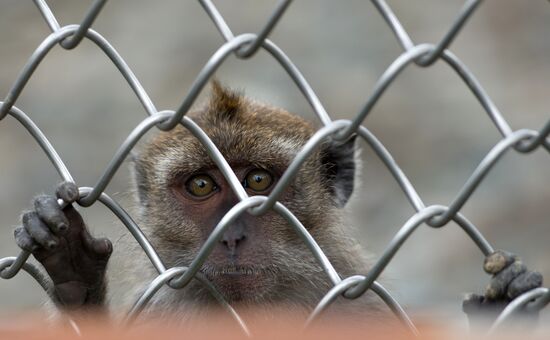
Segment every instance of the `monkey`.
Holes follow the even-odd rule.
[[[189,265],[218,222],[239,200],[203,145],[185,128],[178,126],[170,131],[161,131],[141,146],[133,155],[131,161],[138,223],[167,268]],[[199,270],[232,306],[273,308],[281,305],[295,312],[309,313],[329,290],[333,286],[304,243],[283,218],[272,210],[258,216],[244,212],[230,225]],[[313,124],[283,109],[253,100],[214,81],[210,98],[203,106],[187,114],[208,135],[232,168],[248,195],[269,195],[297,153],[316,131]],[[45,269],[54,283],[53,302],[62,310],[106,310],[109,306],[107,268],[114,247],[109,239],[92,237],[82,218],[73,205],[78,199],[78,189],[74,183],[65,182],[59,185],[55,195],[42,195],[34,198],[34,209],[22,215],[22,225],[15,230],[15,240],[19,247],[32,253]],[[369,271],[370,262],[348,228],[345,219],[346,205],[353,193],[359,165],[356,137],[344,142],[328,139],[306,160],[279,199],[302,223],[319,245],[342,278]],[[486,271],[494,276],[484,296],[471,295],[464,304],[464,310],[470,315],[482,310],[500,308],[521,293],[542,285],[542,275],[529,270],[513,254],[497,252],[486,259]],[[178,290],[164,287],[151,299],[149,309],[168,315],[215,309],[216,301],[200,283],[192,280],[188,286]],[[157,273],[151,264],[139,256],[140,248],[122,250],[132,272],[124,272],[127,301],[135,300]],[[387,315],[378,299],[369,291],[356,301],[340,301],[335,308],[354,313],[369,315]],[[57,199],[61,199],[68,204],[61,209]]]

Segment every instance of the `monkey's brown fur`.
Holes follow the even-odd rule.
[[[204,226],[208,212],[202,211],[195,213],[192,209],[182,205],[170,191],[181,176],[217,167],[198,140],[185,128],[179,126],[168,132],[161,132],[144,145],[135,158],[138,216],[139,223],[168,268],[189,265],[218,219],[213,219],[207,233]],[[232,167],[250,164],[282,174],[301,148],[316,130],[310,123],[282,109],[255,102],[214,82],[210,100],[204,107],[188,114],[208,135]],[[331,287],[329,280],[304,243],[283,218],[271,211],[253,221],[260,230],[254,254],[264,278],[245,288],[250,293],[242,292],[241,287],[224,286],[218,287],[229,302],[237,306],[270,308],[276,306],[290,308],[295,312],[308,314]],[[328,144],[315,151],[301,167],[291,186],[285,191],[280,200],[303,224],[313,236],[342,277],[366,273],[367,267],[365,258],[344,224],[342,210],[330,182],[331,164],[326,164]],[[216,306],[210,295],[198,282],[193,282],[182,290],[164,288],[154,297],[151,310],[162,313],[197,311],[206,306]],[[124,289],[129,300],[133,300],[156,275],[148,260],[144,259],[140,248],[135,248],[135,254],[122,256],[135,262],[126,268],[136,269],[133,274],[125,273]],[[377,314],[381,305],[368,294],[356,301],[340,301],[338,309],[363,314]],[[354,150],[352,145],[351,152],[352,163]],[[202,270],[209,272],[206,265]]]
[[[167,268],[189,265],[216,225],[239,200],[202,145],[188,130],[179,126],[170,132],[161,132],[144,145],[134,158],[138,221]],[[75,183],[66,182],[59,184],[55,195],[39,195],[33,200],[34,209],[23,214],[22,225],[13,231],[18,247],[31,253],[43,265],[53,284],[51,292],[54,304],[64,310],[104,310],[107,283],[122,283],[119,290],[110,289],[111,296],[117,298],[124,296],[128,304],[133,303],[157,274],[141,248],[131,239],[126,249],[119,242],[113,247],[109,239],[92,237],[82,217],[72,205],[78,198],[78,189]],[[259,315],[271,318],[285,308],[307,316],[332,286],[306,245],[282,217],[272,210],[259,217],[244,212],[230,224],[200,269],[230,304],[240,310],[250,307],[263,309]],[[209,104],[189,115],[210,137],[227,161],[249,195],[267,195],[315,130],[309,123],[281,109],[254,102],[215,83]],[[310,155],[279,199],[306,227],[342,277],[366,273],[369,265],[345,226],[343,209],[353,191],[356,169],[354,138],[344,143],[327,141]],[[515,255],[505,252],[496,252],[487,259],[498,258],[504,263],[485,270],[494,275],[484,297],[472,293],[463,304],[468,316],[498,312],[515,297],[524,292],[541,286],[543,279],[540,273],[528,270]],[[169,320],[184,320],[220,310],[218,305],[203,286],[194,281],[178,291],[164,286],[153,298],[150,310]],[[381,308],[380,300],[368,293],[359,299],[347,301],[341,297],[329,310],[345,316],[355,315],[381,317],[387,323],[387,310]],[[115,279],[105,280],[105,270],[114,247],[126,260],[126,266]],[[207,189],[206,193],[192,189],[193,185]],[[68,205],[61,208],[57,199],[63,199]]]

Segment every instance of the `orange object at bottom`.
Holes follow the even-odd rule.
[[[420,336],[416,337],[407,329],[398,323],[372,320],[331,317],[322,318],[305,329],[303,316],[294,316],[288,312],[281,317],[267,318],[260,313],[248,312],[245,318],[249,334],[234,320],[223,316],[212,316],[183,321],[177,318],[163,317],[140,319],[130,326],[124,327],[103,317],[78,315],[54,321],[46,321],[43,315],[4,318],[0,323],[0,339],[42,339],[46,340],[83,339],[121,340],[128,339],[152,339],[156,340],[173,339],[221,339],[225,340],[240,339],[263,339],[314,340],[334,339],[338,340],[359,339],[487,339],[547,339],[544,331],[533,332],[524,328],[511,328],[487,338],[486,331],[475,334],[448,329],[443,325],[436,325],[416,320]]]

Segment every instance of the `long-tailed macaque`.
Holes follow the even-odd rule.
[[[189,265],[199,249],[221,218],[237,203],[238,199],[200,142],[183,127],[179,126],[168,132],[161,132],[143,145],[133,158],[138,222],[167,267]],[[243,213],[228,229],[200,270],[213,284],[229,303],[235,306],[260,307],[281,306],[297,311],[309,312],[330,289],[331,284],[304,243],[283,217],[272,211],[260,216]],[[316,130],[310,123],[282,109],[253,101],[214,82],[210,100],[205,106],[188,114],[207,134],[225,157],[249,195],[268,195],[295,156]],[[108,239],[92,237],[80,215],[71,204],[61,210],[57,198],[73,204],[78,198],[78,190],[74,183],[61,183],[55,196],[39,196],[34,201],[34,209],[24,214],[22,224],[15,232],[16,241],[21,248],[30,251],[44,267],[55,285],[55,302],[61,309],[102,308],[107,304],[106,296],[108,288],[106,269],[113,247]],[[343,143],[327,141],[310,156],[279,200],[301,221],[318,243],[342,277],[366,273],[370,267],[358,245],[345,226],[343,208],[353,192],[356,173],[355,138]],[[486,270],[494,276],[484,296],[472,296],[465,304],[466,310],[472,312],[490,306],[506,303],[521,293],[542,284],[542,278],[539,273],[528,271],[513,255],[498,251],[487,259]],[[153,310],[177,313],[207,306],[215,309],[214,298],[198,283],[193,281],[187,288],[177,290],[166,287],[157,294],[150,303]],[[136,271],[127,275],[127,290],[136,297],[156,275],[149,261],[131,265]],[[368,314],[381,309],[378,299],[363,297],[355,302],[342,299],[339,309],[352,309]],[[128,251],[125,255],[131,260],[136,254]]]

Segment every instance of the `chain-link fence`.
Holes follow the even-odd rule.
[[[34,52],[16,80],[0,107],[0,121],[9,115],[23,125],[44,151],[64,181],[73,181],[71,174],[44,134],[26,114],[14,105],[40,63],[57,44],[68,50],[76,48],[83,39],[88,39],[99,47],[111,60],[126,80],[148,115],[132,132],[119,148],[94,187],[81,187],[79,205],[87,208],[99,200],[125,224],[150,259],[159,274],[151,283],[129,312],[128,321],[134,319],[146,306],[155,293],[164,285],[177,289],[185,287],[196,275],[211,250],[232,220],[245,212],[257,215],[273,210],[285,218],[296,231],[309,241],[307,245],[334,286],[319,303],[308,319],[313,320],[339,296],[354,300],[371,288],[412,331],[416,332],[414,325],[394,298],[376,280],[409,236],[422,224],[438,229],[453,221],[460,226],[486,256],[494,250],[477,229],[460,211],[489,171],[505,152],[512,149],[519,153],[528,153],[540,147],[550,152],[550,120],[539,131],[527,129],[513,130],[471,72],[448,48],[482,1],[467,1],[442,39],[436,44],[415,44],[384,0],[372,1],[395,35],[404,52],[391,64],[380,78],[365,104],[354,119],[333,121],[303,75],[282,50],[267,38],[291,3],[287,0],[280,1],[259,33],[234,35],[221,14],[210,0],[200,0],[201,4],[226,42],[210,58],[195,80],[180,106],[175,110],[159,111],[132,71],[111,44],[91,27],[107,0],[95,0],[80,25],[61,26],[44,0],[34,0],[36,5],[52,32]],[[407,66],[414,64],[421,67],[428,67],[441,59],[458,74],[489,116],[502,138],[483,159],[453,200],[449,204],[426,206],[411,183],[381,142],[362,124],[384,92]],[[344,278],[340,277],[322,251],[296,217],[277,200],[311,152],[329,137],[338,140],[345,140],[353,134],[360,136],[382,161],[395,179],[416,212],[401,228],[368,273]],[[185,115],[213,74],[229,55],[233,54],[242,60],[252,57],[260,49],[267,51],[291,77],[323,125],[306,144],[289,166],[269,196],[247,196],[234,172],[206,134],[189,118]],[[164,130],[170,130],[181,123],[208,149],[213,159],[240,200],[222,219],[188,267],[167,268],[139,228],[126,211],[104,191],[127,155],[145,133],[154,127]],[[22,269],[32,275],[48,293],[52,291],[51,285],[36,266],[27,262],[30,254],[24,251],[16,257],[0,259],[0,276],[5,279],[12,278]],[[535,310],[543,308],[550,300],[550,291],[545,288],[538,288],[519,296],[498,317],[493,328],[500,324],[521,308]],[[246,326],[237,314],[209,282],[202,280],[205,285],[246,331]]]

